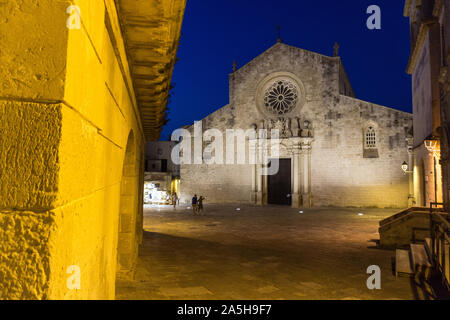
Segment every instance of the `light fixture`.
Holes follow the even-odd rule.
[[[426,149],[430,152],[438,152],[440,148],[439,144],[439,140],[434,138],[432,138],[424,140],[424,145]]]
[[[408,165],[406,161],[404,161],[401,167],[404,172],[406,173],[408,168]]]
[[[408,170],[409,167],[407,162],[405,160],[401,166],[401,168],[404,172],[405,173],[411,173],[414,171]]]

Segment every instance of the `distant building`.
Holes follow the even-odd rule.
[[[407,0],[405,4],[404,15],[410,19],[411,54],[407,69],[408,73],[412,75],[414,139],[410,150],[412,158],[409,165],[414,177],[413,204],[419,206],[428,206],[432,202],[449,202],[448,190],[449,186],[448,180],[450,167],[448,163],[449,156],[448,145],[450,129],[450,118],[448,73],[450,36],[448,23],[450,14],[449,1],[435,0]],[[445,192],[443,197],[443,183]]]
[[[173,147],[177,144],[177,142],[169,141],[146,142],[145,161],[144,190],[144,203],[169,203],[170,194],[174,192],[178,194],[179,184],[180,167],[173,162],[171,155]]]
[[[172,150],[177,143],[173,141],[156,141],[154,142],[147,142],[146,145],[145,157],[146,159],[146,172],[160,172],[169,173],[175,177],[179,177],[180,173],[180,167],[173,162],[171,156]]]

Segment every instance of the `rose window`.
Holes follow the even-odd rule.
[[[273,114],[277,115],[281,115],[289,112],[296,106],[298,99],[298,91],[295,85],[289,81],[283,80],[279,80],[272,84],[266,91],[264,98],[264,103],[267,110]]]

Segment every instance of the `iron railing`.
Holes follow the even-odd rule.
[[[430,222],[431,248],[431,257],[434,267],[439,271],[442,276],[442,284],[450,290],[450,214],[433,210],[433,206],[440,206],[444,203],[430,202]]]

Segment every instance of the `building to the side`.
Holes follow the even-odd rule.
[[[133,276],[143,232],[142,200],[143,196],[144,146],[146,140],[158,140],[165,114],[173,68],[175,61],[186,0],[143,1],[139,0],[86,0],[70,1],[40,0],[36,1],[3,1],[0,6],[0,133],[0,299],[115,299],[115,279]]]
[[[229,104],[201,120],[201,132],[190,127],[192,136],[203,138],[200,159],[194,145],[190,163],[184,160],[181,165],[181,202],[188,202],[194,194],[205,196],[208,203],[226,203],[283,204],[295,207],[326,206],[404,207],[408,206],[409,188],[409,178],[401,169],[402,163],[408,161],[407,140],[412,135],[412,114],[357,99],[336,48],[334,56],[327,56],[284,44],[279,40],[276,44],[247,64],[229,75]],[[227,146],[236,159],[245,153],[247,160],[257,158],[262,161],[229,164],[225,158],[222,164],[217,162],[218,155],[213,146],[221,134],[223,138],[224,158]],[[235,139],[236,147],[230,147],[225,143],[228,129],[256,130],[258,137],[248,137],[243,140]],[[269,162],[275,159],[272,149],[277,144],[279,151],[279,169],[276,174],[267,175],[263,173]],[[280,134],[278,139],[271,139],[274,129]],[[258,134],[262,129],[266,131],[265,137]],[[213,140],[207,132],[213,133],[217,136]],[[185,149],[179,155],[186,155]]]
[[[449,133],[450,115],[449,92],[450,88],[449,75],[450,51],[450,0],[405,0],[404,16],[409,17],[410,23],[411,53],[406,72],[412,75],[413,119],[414,129],[414,139],[409,149],[410,161],[404,164],[404,169],[413,181],[412,196],[412,207],[397,213],[379,222],[380,247],[410,249],[403,252],[404,260],[398,250],[396,256],[396,265],[408,265],[409,256],[413,262],[424,258],[425,264],[431,265],[434,273],[441,276],[441,284],[450,289],[450,217],[448,213],[449,205]],[[415,270],[418,264],[410,265],[411,270]]]
[[[440,89],[441,128],[441,159],[443,183],[443,200],[448,211],[450,208],[450,5],[449,1],[438,1],[435,13],[435,16],[439,17],[440,33],[440,64],[441,64],[439,77]]]
[[[448,80],[444,80],[448,70],[449,51],[444,45],[449,43],[449,27],[445,24],[450,13],[448,1],[422,0],[407,0],[405,4],[404,15],[410,19],[411,54],[407,69],[408,73],[412,75],[412,82],[414,137],[414,142],[412,148],[413,159],[409,165],[414,177],[414,200],[416,206],[429,206],[432,202],[443,203],[443,191],[442,176],[444,175],[444,189],[448,190],[448,183],[446,177],[448,173],[448,120],[442,123],[442,118],[448,119],[448,93]],[[448,191],[445,191],[445,198],[448,203]],[[441,144],[443,153],[443,161],[441,162]],[[441,163],[443,166],[444,172],[441,172]]]

